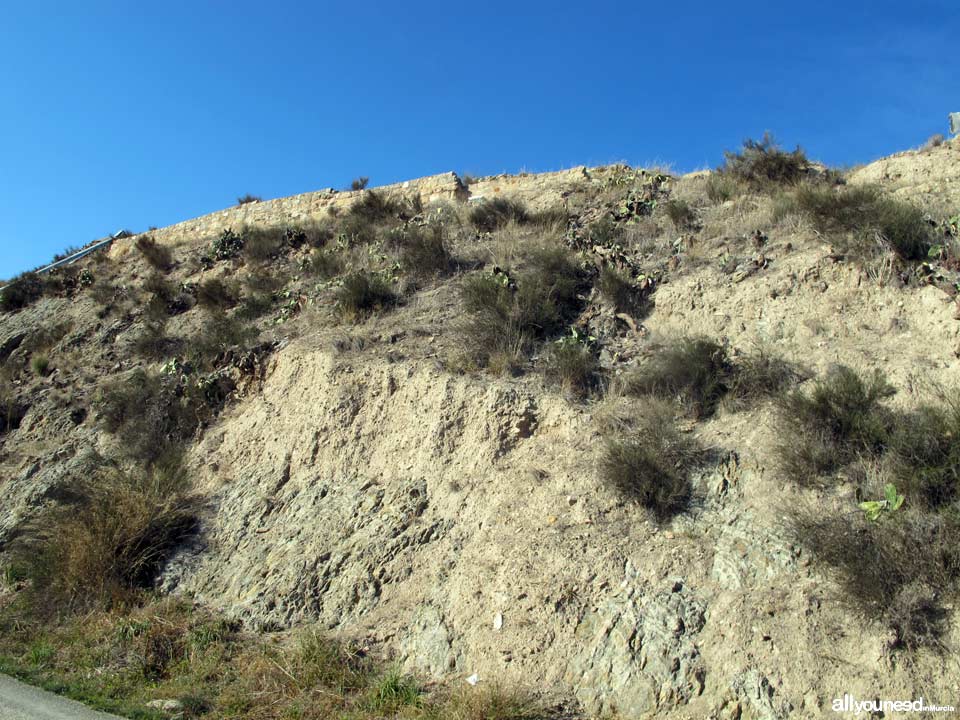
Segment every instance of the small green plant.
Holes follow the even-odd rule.
[[[410,678],[403,675],[397,670],[390,670],[374,687],[369,705],[370,709],[382,714],[394,714],[406,707],[419,707],[423,704],[420,687]]]
[[[38,666],[46,665],[56,654],[56,649],[45,640],[39,640],[29,647],[28,657],[28,661],[31,665]]]
[[[859,506],[867,519],[873,522],[877,522],[882,517],[887,517],[899,509],[902,505],[904,501],[904,496],[897,493],[896,487],[889,483],[884,486],[884,499],[877,501],[865,501],[860,503]]]

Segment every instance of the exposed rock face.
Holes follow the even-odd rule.
[[[587,614],[574,633],[583,650],[571,661],[566,677],[587,709],[598,714],[616,712],[628,717],[635,717],[687,703],[703,691],[706,671],[694,640],[705,624],[704,607],[684,589],[681,579],[668,580],[666,586],[648,594],[634,569],[628,566],[627,575],[620,587],[598,610]]]

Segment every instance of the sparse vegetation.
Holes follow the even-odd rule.
[[[787,152],[778,147],[771,133],[765,133],[761,140],[746,139],[739,153],[725,151],[725,163],[718,171],[723,175],[746,185],[756,191],[770,191],[780,186],[796,184],[808,175],[810,164],[802,150],[798,147],[792,152]]]
[[[733,178],[719,172],[709,174],[705,182],[705,188],[708,199],[715,204],[719,204],[731,200],[744,193],[744,188],[742,184]]]
[[[235,306],[238,301],[238,289],[229,285],[220,278],[208,278],[197,285],[196,296],[197,304],[209,312],[222,312]]]
[[[878,188],[870,186],[843,186],[836,189],[827,186],[807,184],[798,188],[792,198],[792,206],[809,217],[821,232],[830,233],[841,250],[861,259],[870,257],[887,248],[892,249],[905,260],[924,260],[933,243],[932,230],[921,209],[906,202],[887,196]]]
[[[237,205],[240,206],[256,203],[262,202],[262,198],[248,193],[237,198]]]
[[[351,181],[350,190],[354,191],[358,191],[363,190],[368,186],[369,182],[369,177],[359,177]]]
[[[538,343],[562,332],[573,318],[580,302],[577,295],[583,280],[580,272],[564,249],[558,248],[540,248],[528,255],[525,269],[514,278],[504,271],[469,277],[460,291],[467,317],[463,330],[466,348],[480,367],[490,366],[492,358],[503,368],[514,368],[531,353]]]
[[[148,235],[140,235],[135,242],[135,247],[151,267],[160,272],[165,273],[171,269],[173,264],[171,251],[168,247],[158,244],[152,236]]]

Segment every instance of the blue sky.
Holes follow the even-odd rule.
[[[784,146],[802,145],[810,156],[835,165],[853,164],[919,145],[935,132],[947,132],[946,113],[960,109],[960,69],[955,50],[960,31],[960,5],[955,0],[791,2],[498,2],[191,2],[62,2],[5,3],[0,34],[0,278],[40,264],[67,246],[82,244],[118,229],[167,225],[231,205],[245,192],[268,198],[345,185],[362,174],[375,185],[451,170],[476,174],[557,169],[583,164],[664,162],[681,171],[720,164],[723,152],[770,129]]]

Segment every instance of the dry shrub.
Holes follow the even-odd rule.
[[[810,164],[803,151],[798,146],[792,153],[781,150],[770,133],[765,133],[761,140],[746,139],[739,153],[725,152],[725,163],[720,169],[720,173],[757,191],[768,192],[784,185],[796,184],[809,174]]]
[[[889,247],[905,260],[924,260],[933,243],[932,229],[920,208],[910,203],[887,196],[880,188],[873,186],[843,186],[835,189],[829,186],[806,184],[799,187],[788,204],[811,219],[819,231],[830,234],[840,250],[861,260],[871,258]]]
[[[579,399],[589,394],[598,384],[600,367],[594,351],[587,345],[569,337],[551,344],[545,354],[544,373],[547,382],[560,387],[564,394]]]
[[[604,481],[625,497],[636,500],[660,521],[668,520],[686,507],[691,497],[692,491],[689,474],[698,461],[700,450],[693,440],[681,434],[676,426],[672,406],[653,397],[647,398],[637,414],[615,431],[607,433],[604,450],[600,462],[600,472]]]
[[[344,318],[351,321],[360,321],[373,313],[390,307],[396,303],[398,299],[388,282],[379,274],[361,271],[352,273],[346,276],[335,294],[337,311]]]
[[[581,303],[577,295],[585,278],[563,248],[537,248],[530,253],[523,268],[515,278],[501,270],[489,275],[475,275],[467,279],[460,291],[467,318],[462,327],[465,348],[479,366],[489,366],[494,358],[512,358],[516,363],[529,356],[541,342],[562,332],[575,317]]]
[[[66,504],[51,506],[19,529],[14,548],[16,563],[25,568],[31,581],[31,606],[38,613],[106,607],[129,601],[141,589],[150,587],[172,552],[197,526],[197,499],[191,494],[187,480],[178,465],[173,464],[141,472],[126,473],[113,466],[101,465],[89,477],[75,478],[70,488],[71,499]]]
[[[493,232],[512,221],[521,224],[527,223],[530,219],[527,209],[520,201],[503,198],[494,198],[496,199],[481,202],[472,209],[469,214],[469,220],[479,232]]]
[[[791,522],[792,531],[799,543],[819,561],[834,571],[847,600],[858,612],[885,623],[894,633],[894,645],[911,650],[921,646],[939,647],[947,629],[948,617],[943,606],[944,595],[955,595],[960,563],[960,525],[955,517],[936,515],[907,509],[881,522],[868,521],[858,509],[826,511],[820,506],[794,510]]]
[[[151,267],[160,272],[165,273],[171,269],[173,264],[171,251],[168,247],[158,244],[152,236],[146,235],[140,235],[135,242],[135,247],[140,253]]]

